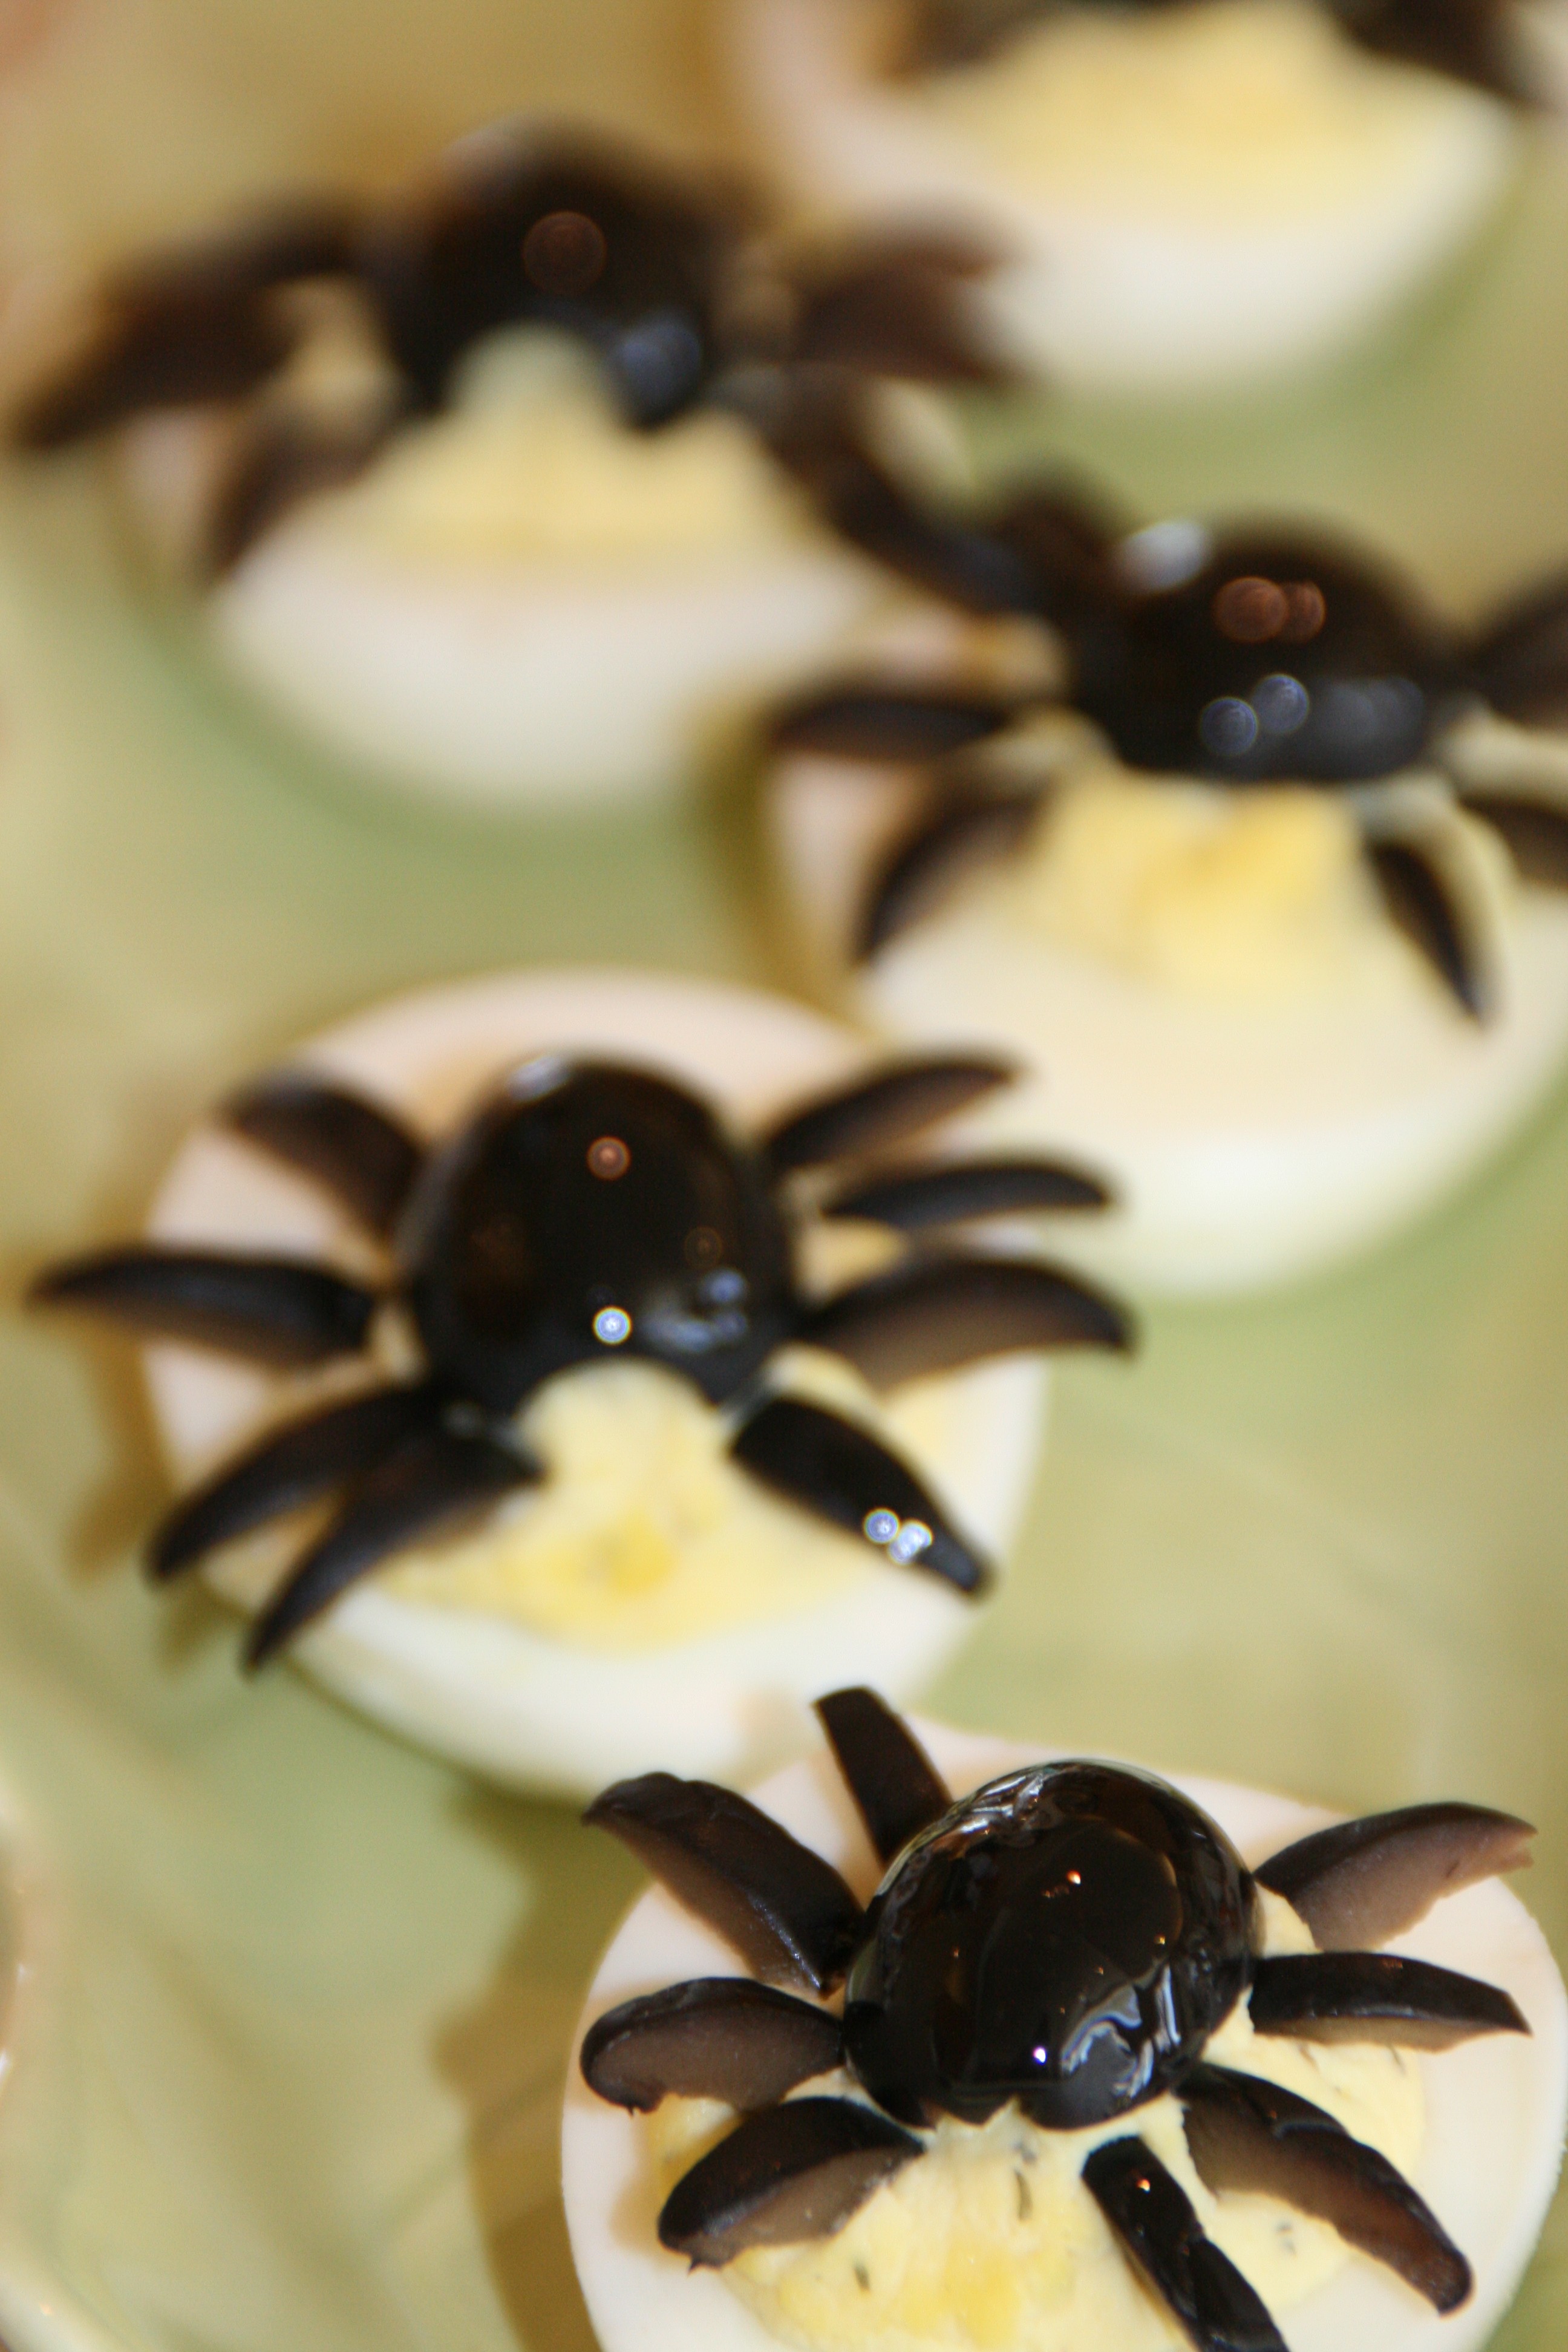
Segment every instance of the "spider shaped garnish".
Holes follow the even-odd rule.
[[[1285,2352],[1273,2321],[1246,2278],[1204,2231],[1187,2195],[1137,2133],[1137,2111],[1167,2092],[1180,2101],[1193,2164],[1208,2189],[1260,2191],[1320,2218],[1447,2313],[1471,2291],[1467,2260],[1396,2168],[1317,2106],[1268,2079],[1206,2062],[1207,2041],[1244,2000],[1255,2032],[1312,2044],[1358,2042],[1437,2052],[1480,2034],[1531,2031],[1510,1995],[1490,1984],[1373,1948],[1421,1919],[1437,1898],[1527,1862],[1531,1828],[1510,1816],[1458,1803],[1426,1804],[1341,1824],[1300,1840],[1249,1873],[1219,1827],[1180,1792],[1145,1773],[1094,1762],[1049,1762],[1006,1772],[955,1803],[908,1728],[868,1689],[847,1689],[820,1701],[817,1712],[886,1874],[865,1912],[830,1864],[741,1796],[658,1772],[608,1789],[585,1817],[616,1835],[763,1979],[703,1979],[628,2000],[598,2019],[583,2042],[581,2069],[595,2094],[629,2110],[653,2110],[668,2094],[722,2101],[744,2117],[677,2182],[658,2219],[660,2242],[697,2264],[721,2266],[750,2247],[831,2237],[884,2179],[927,2151],[919,2133],[946,2116],[980,2126],[1010,2103],[1047,2132],[1128,2122],[1125,2133],[1096,2140],[1080,2175],[1125,2253],[1200,2352]],[[1286,1898],[1310,1931],[1314,1952],[1261,1958],[1258,1886]],[[843,2069],[856,2095],[787,2095],[806,2081]],[[842,1984],[842,2015],[821,2004]]]
[[[1528,103],[1535,97],[1510,37],[1510,12],[1501,0],[1324,0],[1324,5],[1348,37],[1378,57],[1430,68],[1520,103]],[[1106,6],[1108,0],[910,0],[907,32],[897,61],[901,70],[918,72],[971,62],[997,49],[1024,26],[1070,8]],[[1187,0],[1131,0],[1134,9],[1155,10],[1185,5]],[[1129,0],[1109,0],[1119,13],[1125,13]]]
[[[768,1360],[790,1340],[834,1351],[880,1388],[1014,1349],[1130,1345],[1130,1323],[1114,1301],[1043,1262],[917,1246],[885,1271],[818,1301],[805,1295],[798,1260],[810,1173],[858,1162],[853,1181],[821,1202],[822,1215],[867,1220],[909,1236],[997,1213],[1104,1207],[1106,1188],[1073,1168],[1030,1158],[878,1165],[874,1158],[953,1115],[1013,1075],[994,1061],[923,1059],[884,1067],[798,1109],[754,1144],[731,1135],[704,1100],[645,1069],[549,1056],[525,1063],[451,1135],[426,1150],[381,1107],[302,1072],[266,1079],[226,1107],[230,1127],[322,1184],[388,1254],[387,1281],[377,1289],[299,1259],[135,1245],[65,1263],[38,1278],[34,1301],[83,1307],[150,1335],[193,1343],[275,1367],[313,1367],[374,1350],[378,1318],[397,1309],[416,1338],[422,1370],[289,1421],[181,1502],[152,1539],[151,1573],[168,1580],[217,1547],[307,1503],[340,1498],[326,1529],[295,1561],[250,1635],[247,1663],[262,1663],[388,1555],[542,1477],[513,1424],[523,1405],[552,1374],[623,1351],[678,1371],[734,1417],[733,1458],[763,1485],[805,1509],[973,1595],[989,1570],[910,1469],[866,1430],[805,1400],[768,1390]]]
[[[1030,759],[1027,719],[1059,699],[1095,722],[1127,767],[1248,789],[1286,782],[1336,790],[1355,811],[1383,900],[1469,1014],[1485,1017],[1498,993],[1489,897],[1454,802],[1500,834],[1523,879],[1568,886],[1568,799],[1557,745],[1531,763],[1527,741],[1500,761],[1479,755],[1468,723],[1487,713],[1523,729],[1568,723],[1568,580],[1558,574],[1466,633],[1444,624],[1376,559],[1336,539],[1266,525],[1224,531],[1176,520],[1125,535],[1069,490],[1027,492],[984,527],[918,510],[884,470],[844,439],[828,496],[838,527],[920,583],[974,614],[1028,614],[1055,628],[1067,659],[1066,687],[1025,697],[877,675],[844,676],[792,701],[773,727],[776,747],[850,761],[910,763],[930,772],[926,804],[873,878],[853,945],[863,960],[928,912],[963,871],[1021,845],[1064,771],[1059,751]]]
[[[125,266],[101,288],[96,328],[83,349],[12,418],[12,437],[31,450],[56,449],[151,412],[202,405],[228,409],[241,429],[205,526],[205,568],[221,574],[299,500],[358,477],[398,427],[448,406],[460,362],[480,339],[501,329],[535,322],[574,334],[596,353],[628,427],[652,431],[710,399],[752,413],[765,439],[795,373],[861,383],[871,375],[998,382],[1006,375],[965,306],[964,286],[998,257],[973,235],[877,235],[832,253],[786,252],[758,227],[758,205],[734,188],[676,176],[637,157],[574,135],[536,135],[502,124],[458,142],[417,190],[378,205],[320,198],[274,209],[247,226]],[[315,335],[347,318],[378,354],[372,379],[329,397],[298,373]]]

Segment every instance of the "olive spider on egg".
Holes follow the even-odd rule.
[[[868,1873],[820,1765],[796,1765],[749,1800],[658,1772],[605,1791],[587,1817],[623,1840],[661,1883],[630,1915],[590,2000],[564,2137],[567,2211],[581,2277],[607,2352],[634,2341],[709,2345],[994,2342],[1168,2344],[1178,2336],[1206,2352],[1277,2352],[1284,2341],[1248,2272],[1301,2307],[1304,2344],[1477,2345],[1510,2295],[1551,2192],[1562,2136],[1563,1994],[1542,1940],[1490,1876],[1528,1860],[1526,1825],[1479,1807],[1436,1803],[1342,1824],[1225,1783],[1177,1788],[1121,1765],[1054,1759],[932,1729],[945,1772],[870,1690],[850,1689],[818,1703],[834,1756],[876,1861]],[[1432,1913],[1415,1942],[1471,1964],[1456,1970],[1415,1956],[1408,1932]],[[1519,2137],[1483,2158],[1475,2134],[1500,2131],[1505,2112]],[[1377,2102],[1415,2103],[1403,2141]],[[1521,2210],[1493,2211],[1489,2159]],[[1391,2145],[1427,2184],[1435,2208],[1382,2149]],[[1476,2268],[1444,2229],[1464,2220]],[[1448,2069],[1467,2078],[1456,2100],[1441,2091]],[[702,1977],[660,1983],[700,1957]],[[1419,2082],[1432,2085],[1424,2146]],[[718,1974],[727,1951],[751,1973]]]
[[[973,310],[973,285],[994,258],[985,239],[930,225],[802,242],[739,184],[557,126],[503,121],[460,139],[410,184],[375,197],[348,192],[280,199],[232,228],[126,262],[84,299],[12,412],[10,438],[35,456],[106,441],[140,550],[197,594],[220,651],[261,698],[380,776],[489,804],[673,791],[737,708],[802,670],[887,591],[884,576],[824,529],[795,480],[783,431],[803,386],[824,383],[871,420],[921,396],[910,383],[1005,378]]]
[[[942,1153],[942,1117],[997,1088],[997,1065],[899,1063],[879,1087],[861,1039],[780,998],[656,975],[579,972],[510,974],[392,1000],[311,1042],[284,1076],[188,1138],[153,1207],[150,1251],[108,1252],[85,1288],[149,1288],[145,1364],[159,1432],[180,1494],[163,1537],[216,1591],[258,1623],[310,1553],[316,1600],[341,1570],[338,1596],[289,1637],[299,1667],[378,1721],[508,1783],[588,1791],[658,1758],[722,1778],[794,1750],[826,1660],[915,1689],[971,1631],[979,1612],[963,1580],[1011,1553],[1047,1421],[1044,1348],[1125,1343],[1127,1320],[1107,1297],[1026,1255],[1034,1217],[995,1230],[994,1255],[957,1228],[1049,1198],[1076,1224],[1103,1213],[1104,1183],[1033,1155]],[[537,1137],[550,1126],[551,1096],[588,1121],[559,1162],[552,1297],[528,1322],[534,1352],[442,1314],[437,1285],[409,1295],[412,1265],[367,1223],[401,1196],[460,1204],[466,1179],[448,1143],[514,1126]],[[774,1176],[752,1137],[786,1134],[804,1103],[840,1103],[818,1131],[823,1149],[864,1153]],[[753,1294],[740,1301],[699,1294],[742,1248]],[[586,1065],[613,1066],[619,1122],[590,1114]],[[226,1352],[226,1306],[272,1361]],[[628,1154],[620,1176],[595,1175],[586,1155],[610,1138]],[[423,1316],[446,1370],[491,1400],[445,1387],[418,1335]],[[170,1343],[182,1305],[220,1346]],[[545,1089],[532,1111],[504,1082],[522,1067]],[[601,1339],[592,1318],[620,1309],[634,1331]],[[528,1392],[514,1414],[495,1401],[520,1380]],[[589,1269],[595,1233],[616,1246]],[[944,1357],[952,1370],[899,1377]],[[320,1343],[339,1352],[299,1368]]]
[[[1563,1052],[1568,1001],[1568,593],[1560,575],[1523,590],[1468,627],[1446,618],[1375,552],[1322,527],[1173,519],[1131,530],[1077,488],[1048,483],[1016,492],[992,514],[954,514],[911,501],[866,457],[843,447],[834,487],[838,520],[949,607],[947,635],[912,627],[786,701],[772,727],[768,818],[789,909],[822,985],[904,1046],[981,1041],[1049,1069],[1014,1139],[1119,1157],[1130,1215],[1089,1263],[1166,1287],[1231,1287],[1304,1271],[1373,1236],[1475,1164],[1549,1082]],[[1023,630],[1034,646],[1032,668],[1004,669],[991,641]]]

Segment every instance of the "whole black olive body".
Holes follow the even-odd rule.
[[[1194,773],[1243,783],[1276,780],[1341,783],[1386,775],[1418,761],[1454,698],[1449,650],[1438,628],[1364,564],[1321,546],[1281,538],[1226,541],[1192,577],[1164,590],[1128,596],[1082,619],[1077,635],[1075,702],[1107,730],[1124,761],[1153,772]]]
[[[735,230],[727,212],[646,177],[637,166],[564,149],[554,155],[500,141],[482,166],[474,160],[440,201],[376,215],[355,257],[361,281],[376,308],[388,348],[421,408],[443,406],[460,360],[484,334],[530,320],[556,324],[599,349],[633,423],[648,425],[678,413],[696,396],[713,363],[713,313],[718,269]],[[563,272],[541,266],[540,225],[581,224],[590,241],[585,267]]]
[[[727,1135],[704,1104],[658,1077],[588,1063],[543,1061],[526,1066],[490,1109],[424,1168],[397,1236],[407,1298],[437,1380],[492,1411],[508,1412],[553,1370],[620,1351],[677,1367],[714,1401],[734,1396],[788,1333],[793,1308],[788,1239],[760,1156]]]
[[[1041,2126],[1068,2130],[1107,2121],[1158,2095],[1185,2073],[1252,1980],[1255,1896],[1250,1877],[1219,1827],[1174,1790],[1150,1777],[1110,1767],[1076,1763],[1037,1767],[997,1779],[955,1806],[907,1849],[877,1894],[847,1983],[844,2039],[849,2066],[881,2107],[905,2123],[930,2123],[944,2113],[979,2124],[1012,2098]]]

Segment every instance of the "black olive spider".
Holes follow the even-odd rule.
[[[1535,96],[1503,0],[1325,0],[1326,6],[1349,38],[1378,56],[1428,68],[1521,103]],[[1022,26],[1061,10],[1063,0],[911,0],[907,32],[898,60],[900,69],[918,71],[972,61],[996,49]],[[1132,7],[1152,10],[1186,5],[1186,0],[1131,0]],[[1074,7],[1103,5],[1106,0],[1069,0]],[[1129,0],[1112,0],[1120,13]]]
[[[922,807],[870,880],[852,951],[867,959],[930,910],[965,871],[1021,847],[1065,772],[1059,748],[1030,752],[1029,721],[1046,704],[1061,701],[1093,721],[1127,767],[1247,788],[1288,782],[1337,791],[1354,811],[1385,907],[1432,962],[1466,1013],[1486,1017],[1500,994],[1489,892],[1455,803],[1500,835],[1523,879],[1568,886],[1568,767],[1561,746],[1512,741],[1501,757],[1476,741],[1469,722],[1486,711],[1523,730],[1568,721],[1568,579],[1549,579],[1468,633],[1446,625],[1374,557],[1325,535],[1266,525],[1222,531],[1183,520],[1129,533],[1074,490],[1047,487],[1020,495],[990,521],[970,525],[913,507],[889,478],[842,441],[834,484],[839,526],[924,585],[974,614],[1028,614],[1056,631],[1067,662],[1063,687],[1023,695],[867,670],[803,691],[774,720],[776,749],[923,768],[930,784]]]
[[[276,206],[249,225],[125,265],[100,289],[96,324],[74,355],[20,404],[11,437],[35,452],[58,448],[152,412],[199,405],[229,412],[238,430],[212,495],[200,562],[220,574],[300,500],[359,476],[401,425],[436,415],[451,401],[459,363],[481,337],[531,321],[569,332],[595,351],[627,425],[653,431],[703,400],[721,400],[750,416],[771,447],[794,409],[796,380],[818,402],[830,383],[837,414],[873,375],[994,383],[1008,375],[967,303],[965,286],[998,257],[973,235],[876,233],[833,250],[787,249],[759,223],[757,204],[737,187],[680,175],[585,136],[500,123],[457,142],[422,185],[377,205],[324,196]],[[329,394],[289,373],[322,330],[354,316],[380,362],[367,380]]]
[[[1529,1861],[1530,1827],[1504,1814],[1457,1803],[1426,1804],[1310,1834],[1249,1872],[1214,1821],[1153,1776],[1097,1762],[1052,1762],[1007,1772],[956,1803],[910,1731],[871,1691],[852,1688],[819,1701],[818,1714],[886,1876],[864,1912],[837,1871],[748,1801],[717,1786],[656,1772],[610,1788],[587,1811],[738,1952],[757,1978],[697,1979],[626,2001],[596,2020],[583,2041],[581,2071],[595,2094],[631,2111],[650,2111],[668,2094],[720,2100],[740,2111],[735,2126],[675,2184],[658,2219],[660,2242],[697,2264],[721,2266],[749,2247],[831,2237],[884,2179],[926,2151],[920,2132],[945,2116],[981,2125],[1012,2101],[1040,2128],[1070,2131],[1128,2118],[1127,2133],[1096,2142],[1081,2175],[1124,2252],[1200,2352],[1286,2352],[1271,2317],[1245,2277],[1205,2232],[1187,2194],[1137,2133],[1137,2110],[1167,2092],[1180,2101],[1192,2161],[1206,2188],[1265,2192],[1324,2221],[1447,2313],[1469,2294],[1470,2267],[1408,2181],[1324,2111],[1269,2080],[1208,2062],[1207,2041],[1243,2000],[1258,2035],[1442,2051],[1481,2033],[1530,2032],[1506,1991],[1445,1969],[1372,1949],[1417,1922],[1439,1897]],[[1288,1899],[1312,1934],[1312,1953],[1261,1957],[1258,1886]],[[788,2094],[842,2068],[858,2095]],[[822,2004],[842,1984],[842,2016]]]
[[[81,1307],[133,1328],[279,1367],[308,1367],[364,1354],[383,1310],[400,1310],[416,1335],[424,1370],[290,1420],[178,1504],[151,1543],[151,1573],[167,1580],[219,1546],[305,1504],[338,1497],[336,1515],[295,1561],[250,1635],[248,1663],[267,1659],[364,1573],[424,1533],[456,1524],[542,1475],[512,1425],[519,1410],[552,1374],[622,1351],[676,1370],[735,1418],[734,1459],[789,1501],[973,1594],[986,1582],[987,1566],[907,1466],[862,1427],[801,1398],[769,1391],[768,1360],[792,1339],[837,1353],[879,1388],[1012,1349],[1129,1346],[1130,1323],[1118,1304],[1047,1263],[919,1245],[931,1230],[1004,1213],[1102,1208],[1110,1196],[1096,1177],[1056,1162],[1020,1158],[902,1163],[879,1158],[1008,1081],[997,1062],[926,1059],[883,1066],[795,1111],[753,1145],[731,1135],[707,1103],[650,1070],[545,1055],[522,1065],[450,1136],[426,1150],[384,1108],[303,1071],[267,1078],[226,1107],[230,1127],[322,1184],[388,1252],[388,1281],[378,1290],[303,1260],[136,1244],[49,1268],[32,1290],[35,1302]],[[826,1217],[865,1219],[917,1242],[883,1272],[819,1300],[803,1290],[796,1244],[812,1176],[849,1168],[850,1180],[816,1204]]]

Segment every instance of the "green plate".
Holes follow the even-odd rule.
[[[0,2330],[12,2350],[584,2352],[590,2341],[562,2231],[554,2152],[563,2064],[578,1999],[636,1874],[559,1808],[501,1800],[380,1736],[281,1672],[244,1686],[227,1620],[200,1599],[153,1601],[132,1574],[134,1541],[161,1501],[143,1407],[124,1355],[11,1318],[0,1329],[0,1962],[23,1916],[0,2109]],[[1530,1899],[1568,1949],[1568,1103],[1561,1099],[1481,1187],[1373,1263],[1286,1298],[1152,1313],[1140,1364],[1068,1368],[1020,1572],[931,1706],[963,1723],[1249,1780],[1355,1809],[1451,1792],[1526,1811],[1544,1831]],[[10,1271],[133,1223],[175,1139],[214,1094],[304,1031],[390,989],[503,963],[584,959],[777,981],[742,803],[721,795],[678,817],[468,825],[366,791],[255,715],[207,669],[186,618],[140,593],[121,557],[93,465],[79,460],[0,480],[0,1212]],[[539,96],[694,135],[717,127],[689,0],[321,9],[320,0],[147,0],[116,11],[84,8],[6,100],[0,248],[25,261],[168,225],[280,172],[389,166],[472,118]],[[1052,451],[1108,474],[1131,507],[1311,505],[1379,533],[1464,609],[1568,553],[1568,166],[1545,141],[1487,248],[1374,352],[1261,398],[1178,412],[1033,404],[976,424],[994,461]],[[1562,2208],[1500,2345],[1554,2352],[1568,2339],[1568,2224]]]

